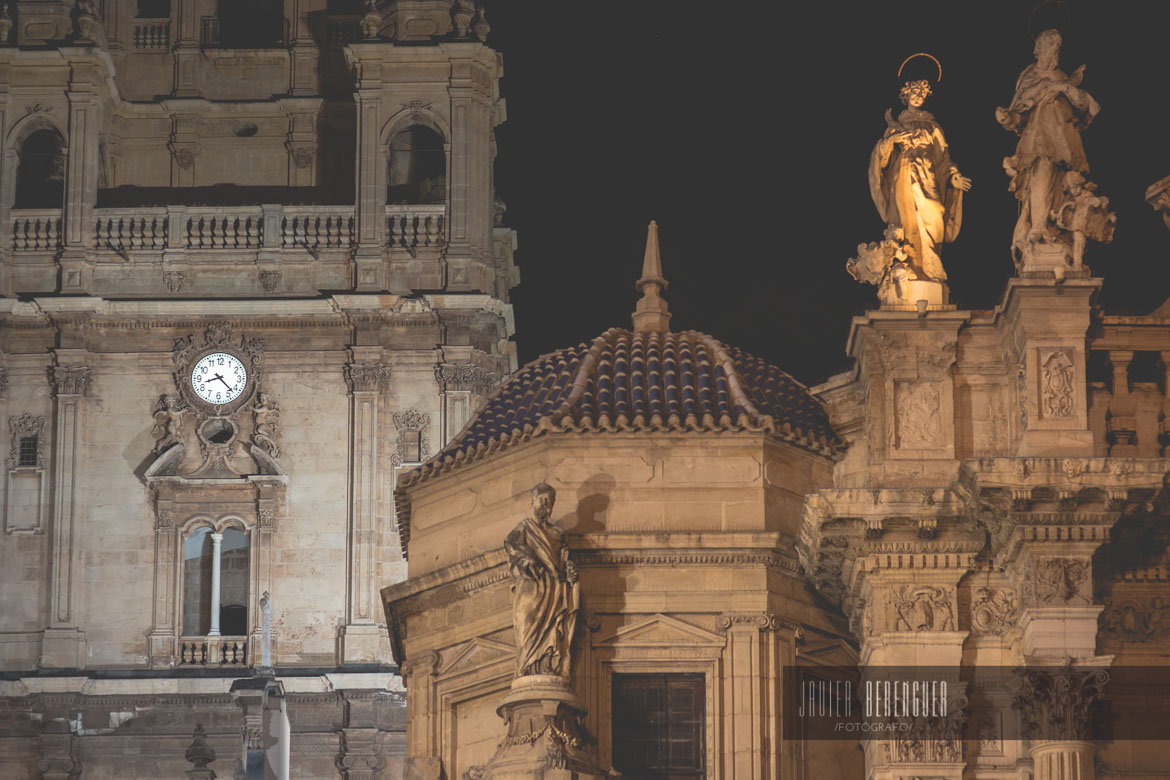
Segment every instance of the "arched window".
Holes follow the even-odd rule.
[[[194,529],[184,542],[182,634],[186,636],[244,636],[248,633],[249,561],[248,537],[242,529],[228,528],[220,535],[205,527]]]
[[[31,133],[22,143],[18,153],[19,159],[17,171],[14,208],[19,209],[61,208],[63,202],[65,171],[64,140],[58,132],[52,129],[42,129]]]
[[[419,125],[413,125],[396,133],[391,140],[389,147],[387,204],[393,205],[443,204],[446,200],[446,157],[441,136],[429,128]]]

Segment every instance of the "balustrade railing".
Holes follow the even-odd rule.
[[[232,209],[235,213],[226,213],[224,208],[197,208],[190,209],[184,233],[185,249],[252,249],[261,247],[262,235],[262,213],[260,207]]]
[[[133,30],[133,44],[135,49],[146,50],[164,50],[170,47],[170,19],[160,18],[162,19],[142,19],[135,22]]]
[[[390,246],[397,246],[405,248],[442,246],[445,242],[445,206],[441,205],[387,206],[387,241]]]
[[[124,210],[95,210],[95,230],[96,246],[100,249],[111,249],[116,251],[161,249],[167,247],[167,209],[163,208]]]
[[[281,228],[280,241],[282,247],[335,248],[345,248],[354,244],[354,210],[350,207],[311,207],[303,208],[285,207],[280,224]]]
[[[199,206],[163,206],[155,207],[94,209],[92,225],[92,244],[98,251],[147,252],[168,249],[243,251],[266,249],[347,249],[356,243],[355,209],[351,206]],[[440,247],[446,243],[445,206],[439,205],[399,205],[386,207],[387,245],[401,248]],[[61,210],[12,210],[10,223],[11,249],[22,252],[52,251],[63,247]]]
[[[207,636],[203,637],[179,637],[179,666],[234,666],[243,667],[247,665],[247,637],[239,636]]]
[[[62,216],[60,210],[12,210],[12,248],[17,251],[55,250],[62,245]]]

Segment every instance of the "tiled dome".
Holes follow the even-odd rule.
[[[831,455],[838,443],[822,406],[810,395],[806,387],[778,368],[700,332],[634,332],[614,327],[589,343],[559,350],[532,361],[506,380],[476,413],[466,427],[434,458],[400,478],[399,486],[406,487],[434,474],[544,433],[761,431],[814,452]]]

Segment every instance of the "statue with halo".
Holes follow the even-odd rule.
[[[906,107],[895,119],[890,109],[885,113],[886,129],[872,151],[868,172],[871,195],[878,212],[887,225],[882,241],[858,245],[858,256],[848,261],[845,267],[856,280],[877,285],[880,302],[886,305],[915,305],[922,299],[929,305],[946,304],[945,272],[940,257],[942,244],[953,241],[961,228],[963,195],[972,185],[952,161],[945,137],[934,116],[922,107],[933,90],[928,78],[909,78],[902,85],[899,96]],[[926,60],[934,64],[936,83],[941,82],[942,66],[934,56],[921,52],[907,58],[897,72],[900,80],[912,60]]]

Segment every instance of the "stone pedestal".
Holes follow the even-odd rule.
[[[495,755],[482,769],[482,780],[583,780],[603,777],[593,756],[593,739],[580,722],[586,711],[566,679],[550,675],[531,675],[514,679],[511,690],[498,707],[497,712],[505,721],[507,733]]]
[[[901,279],[882,288],[879,292],[883,310],[937,310],[949,304],[949,289],[945,283],[929,280],[911,280]]]
[[[1069,245],[1061,242],[1029,243],[1022,250],[1016,264],[1018,272],[1021,276],[1051,276],[1058,280],[1063,280],[1069,271],[1080,271],[1080,266],[1076,265]]]
[[[1030,753],[1034,763],[1034,780],[1095,780],[1094,756],[1095,748],[1092,742],[1074,741],[1046,741],[1033,743]]]

